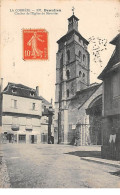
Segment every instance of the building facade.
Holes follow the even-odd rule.
[[[103,158],[116,159],[120,159],[120,34],[118,34],[110,43],[115,46],[115,49],[107,65],[103,71],[99,76],[98,78],[103,80],[103,111],[102,130],[103,143],[102,148],[102,156]]]
[[[86,112],[86,110],[93,99],[102,94],[102,86],[96,83],[97,84],[90,85],[90,56],[87,47],[89,43],[78,31],[78,23],[79,19],[73,14],[68,20],[68,32],[62,37],[57,41],[58,45],[58,51],[56,55],[56,83],[55,106],[55,132],[54,134],[56,142],[57,143],[75,144],[78,136],[78,141],[77,141],[79,145],[84,145],[88,144],[90,124],[89,120],[90,116]],[[75,135],[79,134],[79,136]]]
[[[91,85],[87,88],[76,93],[75,97],[71,100],[69,105],[68,108],[68,142],[72,144],[79,145],[101,145],[101,120],[100,120],[102,117],[102,84],[94,84],[96,85]]]
[[[53,120],[54,110],[52,104],[52,100],[51,98],[51,103],[46,100],[41,96],[40,97],[42,100],[42,111],[41,126],[41,142],[44,143],[50,143],[48,144],[52,143],[53,145],[54,141],[54,127]]]
[[[6,142],[23,143],[43,143],[42,135],[43,133],[47,133],[48,135],[48,129],[49,123],[46,124],[46,128],[43,128],[42,124],[43,118],[48,116],[43,115],[44,110],[43,107],[43,97],[40,97],[39,94],[38,87],[35,88],[37,89],[33,89],[21,84],[9,83],[8,83],[7,87],[3,90],[1,94],[2,100],[2,140]],[[48,144],[48,138],[47,140],[46,144],[47,142]],[[45,103],[45,98],[44,101]]]

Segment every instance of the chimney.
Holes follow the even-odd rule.
[[[39,86],[36,86],[36,93],[38,97],[39,95]]]
[[[3,78],[1,78],[0,85],[0,94],[3,90]]]

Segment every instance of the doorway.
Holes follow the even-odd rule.
[[[26,135],[21,135],[20,133],[19,138],[19,143],[26,143]]]
[[[34,135],[31,135],[31,143],[34,143]]]

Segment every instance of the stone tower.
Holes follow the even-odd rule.
[[[58,51],[56,55],[56,84],[55,105],[55,139],[58,140],[58,143],[65,142],[63,143],[67,142],[68,124],[68,105],[72,97],[75,96],[76,92],[86,88],[88,87],[90,83],[89,66],[89,54],[87,50],[88,41],[84,38],[82,36],[79,32],[78,29],[78,23],[79,19],[74,14],[69,18],[68,19],[68,32],[62,37],[57,41],[58,45]]]

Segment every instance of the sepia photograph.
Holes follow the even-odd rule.
[[[1,0],[0,15],[1,13],[1,25],[0,32],[1,36],[0,69],[0,189],[51,189],[86,189],[90,188],[103,189],[120,189],[120,1],[118,0],[30,0]]]

